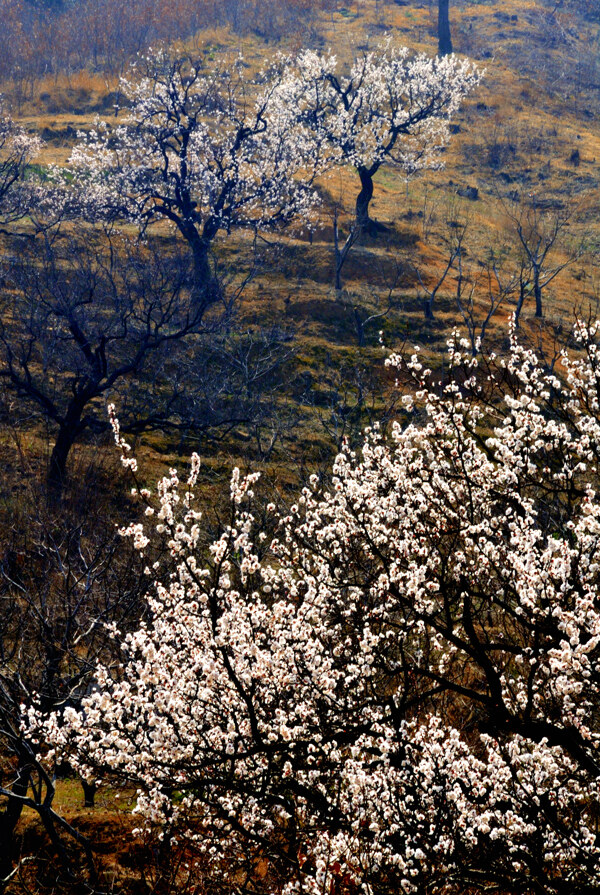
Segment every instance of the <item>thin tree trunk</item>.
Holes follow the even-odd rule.
[[[515,313],[515,324],[518,328],[520,315],[521,313],[525,298],[525,284],[521,279],[520,286],[519,297]]]
[[[337,232],[337,223],[336,225],[334,241],[335,255],[335,287],[336,291],[340,292],[342,288],[342,283],[341,274],[343,266],[352,247],[362,231],[357,225],[353,225],[347,238],[342,248],[340,250]]]
[[[341,272],[343,261],[339,246],[338,212],[336,207],[334,214],[333,230],[334,242],[334,256],[335,268],[334,287],[338,292],[341,291]]]
[[[542,305],[542,288],[540,284],[539,277],[539,272],[536,270],[534,273],[534,290],[536,310],[535,311],[535,318],[542,318],[543,314]]]
[[[443,56],[451,54],[453,50],[450,27],[449,16],[449,0],[438,0],[438,55]]]
[[[12,847],[14,832],[22,813],[23,803],[19,798],[8,798],[5,807],[0,817],[0,894],[4,891],[6,885],[3,881],[10,875],[12,868],[13,851]],[[16,777],[12,785],[12,792],[17,796],[26,796],[30,777],[30,769],[26,766],[17,768]]]
[[[356,307],[353,307],[353,313],[357,334],[358,347],[364,347],[365,343],[365,339],[364,326],[358,310]]]
[[[361,234],[362,229],[356,222],[352,225],[349,233],[342,247],[340,248],[337,210],[336,210],[333,223],[334,239],[335,273],[335,288],[338,293],[342,288],[342,282],[341,275],[343,266],[352,247]]]

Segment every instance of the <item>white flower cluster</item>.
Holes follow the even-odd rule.
[[[416,354],[407,367],[416,382],[406,421],[385,438],[377,428],[367,432],[361,456],[346,449],[336,460],[331,488],[322,491],[315,476],[270,540],[259,529],[250,508],[252,482],[235,473],[231,485],[232,519],[204,559],[199,556],[199,516],[193,505],[198,460],[183,488],[174,471],[158,487],[157,528],[128,530],[140,545],[164,537],[178,568],[148,596],[148,620],[122,641],[126,659],[118,674],[101,665],[81,711],[29,721],[56,751],[65,752],[88,775],[109,771],[135,783],[139,790],[137,810],[146,822],[166,824],[190,836],[206,867],[233,885],[248,853],[255,853],[287,874],[287,892],[327,893],[351,887],[358,892],[460,892],[477,883],[516,891],[589,892],[600,887],[600,594],[600,502],[597,497],[600,432],[598,326],[580,327],[578,356],[562,356],[560,376],[513,339],[508,359],[487,377],[458,338],[450,342],[450,383],[441,391]]]

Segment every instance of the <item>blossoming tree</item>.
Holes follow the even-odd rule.
[[[41,142],[37,136],[28,133],[23,127],[19,126],[5,110],[0,97],[0,222],[4,225],[12,223],[23,218],[32,208],[30,185],[26,183],[27,167],[40,150]]]
[[[220,295],[211,267],[210,250],[217,233],[237,227],[272,227],[309,216],[315,197],[310,186],[320,163],[313,139],[309,148],[290,126],[291,111],[274,101],[277,86],[285,71],[285,63],[253,79],[246,76],[241,58],[232,68],[206,68],[203,61],[181,56],[173,58],[163,53],[139,61],[144,70],[136,80],[122,80],[121,87],[128,106],[123,123],[113,129],[101,121],[95,130],[83,136],[71,156],[80,204],[91,215],[118,217],[138,223],[143,232],[154,220],[170,221],[189,246],[195,267],[195,294],[199,308],[208,308]]]
[[[187,835],[207,880],[234,885],[261,877],[266,891],[463,892],[467,886],[527,892],[588,893],[600,889],[599,783],[600,503],[597,498],[600,427],[598,339],[600,324],[579,327],[577,357],[562,356],[560,377],[513,338],[508,359],[483,368],[458,338],[450,343],[450,382],[442,390],[415,354],[407,367],[416,387],[404,399],[408,418],[385,438],[377,428],[367,432],[361,455],[345,449],[336,460],[331,487],[322,490],[315,477],[286,514],[271,508],[278,530],[274,539],[259,531],[251,509],[254,476],[231,478],[231,521],[205,557],[200,555],[201,519],[194,505],[198,457],[186,485],[172,472],[160,483],[156,500],[146,491],[148,523],[127,528],[142,553],[163,538],[176,562],[176,571],[164,579],[156,565],[157,588],[148,596],[149,616],[137,631],[122,638],[123,667],[98,666],[94,690],[82,705],[44,720],[31,711],[29,724],[90,776],[108,772],[138,786],[137,810],[143,823],[158,823],[166,834]],[[114,423],[126,465],[136,468]]]
[[[337,267],[338,289],[341,269],[352,245],[363,232],[375,233],[382,226],[370,218],[369,208],[374,192],[374,177],[383,164],[392,164],[408,174],[440,165],[440,154],[449,140],[449,123],[464,99],[480,81],[481,74],[469,61],[459,61],[454,55],[432,58],[424,54],[412,55],[407,47],[395,47],[388,38],[378,50],[364,53],[346,71],[337,57],[307,50],[299,54],[295,67],[284,81],[281,89],[289,106],[296,108],[301,122],[328,150],[331,163],[355,166],[360,182],[360,190],[356,198],[355,221],[345,244],[339,253]]]
[[[162,54],[139,62],[146,72],[136,80],[122,80],[122,91],[129,105],[123,125],[112,128],[103,123],[81,140],[71,157],[82,203],[92,214],[113,215],[136,221],[143,229],[158,219],[170,221],[189,245],[196,269],[196,291],[201,304],[211,305],[218,291],[210,267],[210,248],[218,232],[246,226],[272,227],[308,217],[316,199],[312,187],[315,176],[338,164],[355,165],[361,182],[354,227],[338,257],[337,281],[347,254],[361,232],[378,226],[368,217],[375,175],[383,163],[394,163],[408,173],[436,164],[449,136],[448,121],[481,77],[472,64],[458,61],[454,56],[432,59],[422,55],[411,57],[407,48],[395,48],[389,39],[379,51],[362,55],[344,75],[336,57],[305,50],[293,63],[286,57],[255,79],[245,77],[242,59],[231,69],[207,69],[201,61]]]

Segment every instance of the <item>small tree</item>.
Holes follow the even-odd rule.
[[[461,215],[458,207],[451,203],[445,212],[451,216],[446,221],[445,231],[442,235],[443,249],[443,270],[434,277],[424,277],[424,272],[415,264],[414,271],[418,282],[417,298],[422,300],[425,320],[433,322],[436,299],[450,275],[454,278],[453,289],[457,308],[468,335],[473,356],[478,354],[485,338],[488,328],[504,301],[517,290],[518,278],[515,273],[506,269],[506,262],[509,251],[506,246],[488,248],[483,258],[472,250],[469,240],[471,225],[469,218]]]
[[[450,380],[443,389],[415,354],[406,367],[396,356],[389,363],[413,377],[415,390],[403,399],[407,418],[384,439],[377,427],[367,433],[360,457],[347,447],[336,460],[331,487],[322,489],[315,475],[290,510],[276,517],[277,537],[267,538],[247,506],[256,476],[231,478],[231,520],[204,558],[199,555],[201,528],[193,497],[199,459],[182,489],[174,470],[162,481],[147,513],[156,512],[156,531],[135,523],[128,531],[143,554],[158,537],[178,563],[177,573],[160,580],[148,598],[148,622],[123,639],[124,663],[118,678],[107,664],[98,666],[95,691],[84,701],[84,709],[36,721],[59,753],[76,754],[83,767],[108,770],[139,788],[137,810],[146,821],[190,837],[207,875],[223,886],[251,876],[258,861],[266,863],[265,890],[322,893],[348,890],[462,893],[467,888],[587,895],[600,887],[598,820],[600,801],[600,597],[600,504],[597,497],[600,448],[598,324],[577,327],[578,358],[562,354],[562,381],[537,356],[512,340],[508,360],[492,369],[471,356],[471,344],[453,339],[449,345]]]
[[[531,195],[514,210],[505,204],[510,221],[517,238],[521,255],[520,274],[520,294],[516,310],[516,321],[518,322],[528,291],[532,292],[535,303],[535,316],[540,319],[543,315],[543,291],[566,267],[580,257],[583,251],[583,244],[569,245],[561,241],[565,231],[571,221],[571,211],[560,203],[557,205]],[[562,258],[555,257],[562,249]]]
[[[82,138],[72,155],[79,202],[90,214],[135,221],[143,233],[154,220],[169,221],[184,239],[194,262],[194,299],[201,314],[219,298],[218,284],[211,268],[210,250],[217,233],[239,227],[276,227],[299,217],[305,219],[314,201],[311,182],[317,170],[318,156],[292,129],[290,111],[273,102],[276,88],[286,70],[286,63],[255,80],[247,79],[241,58],[232,69],[206,69],[202,60],[159,54],[138,63],[138,80],[122,80],[121,88],[129,105],[124,124],[113,129],[104,124]]]
[[[345,72],[335,56],[305,51],[298,56],[296,68],[280,92],[286,106],[297,108],[304,129],[318,137],[320,152],[329,154],[329,164],[353,165],[358,173],[360,188],[355,205],[355,219],[345,243],[338,251],[337,268],[339,272],[353,244],[362,233],[378,233],[382,226],[370,218],[369,209],[374,191],[374,177],[383,164],[391,164],[408,173],[440,165],[440,153],[449,140],[449,119],[455,114],[464,98],[479,82],[481,75],[469,62],[460,62],[453,56],[432,59],[424,55],[411,56],[408,49],[393,47],[389,38],[379,50],[363,54]]]
[[[415,266],[415,271],[419,286],[417,290],[417,297],[422,300],[425,320],[430,322],[435,319],[434,308],[436,297],[443,286],[455,263],[462,264],[462,258],[465,251],[464,244],[469,224],[468,220],[453,221],[448,222],[447,236],[444,238],[445,248],[444,268],[441,274],[437,275],[429,283],[425,283],[419,268]],[[457,297],[460,305],[461,286],[459,284]],[[461,283],[461,277],[459,273],[457,282]]]

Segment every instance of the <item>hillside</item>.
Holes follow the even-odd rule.
[[[507,352],[510,317],[518,310],[521,339],[541,350],[553,366],[562,346],[570,343],[575,317],[597,317],[600,307],[600,61],[600,12],[594,3],[578,0],[455,0],[450,8],[453,48],[486,72],[454,118],[442,166],[410,176],[387,163],[376,173],[371,215],[383,227],[356,240],[342,269],[342,289],[335,289],[334,227],[341,243],[351,230],[359,182],[352,166],[338,167],[317,182],[321,201],[313,229],[292,226],[272,233],[240,228],[214,238],[215,266],[222,280],[228,313],[219,318],[215,312],[179,353],[167,343],[154,367],[124,376],[124,385],[91,398],[89,413],[95,421],[78,434],[68,461],[68,478],[58,500],[47,491],[46,473],[57,430],[56,417],[11,385],[6,358],[0,385],[1,516],[5,532],[0,543],[0,597],[9,607],[0,628],[2,648],[0,682],[45,678],[49,654],[75,693],[97,658],[113,654],[109,635],[89,619],[118,619],[129,630],[147,610],[143,601],[149,570],[133,552],[115,545],[115,529],[140,512],[106,423],[106,404],[112,400],[132,421],[128,437],[138,459],[138,484],[152,483],[171,466],[183,469],[192,450],[201,453],[202,507],[206,511],[201,550],[228,516],[227,483],[233,466],[262,472],[258,501],[287,504],[313,472],[327,480],[333,458],[343,444],[360,445],[365,426],[403,417],[395,373],[383,365],[388,352],[422,346],[425,361],[445,382],[444,349],[452,330],[461,329],[474,353]],[[157,13],[153,37],[203,59],[208,70],[242,55],[249,79],[279,52],[331,48],[344,63],[380,46],[386,36],[416,52],[435,53],[437,5],[403,0],[355,0],[345,5],[289,2],[268,16],[252,4],[230,3],[222,16],[214,3],[198,4],[198,28],[181,33],[188,9],[182,2],[169,22]],[[73,3],[28,20],[29,64],[5,79],[0,89],[15,121],[44,142],[33,169],[51,182],[53,167],[65,172],[79,133],[95,130],[98,116],[118,128],[127,109],[117,74],[133,59],[125,45],[77,67],[75,37],[63,61],[45,47],[46,70],[33,64],[45,45],[38,23],[77,22]],[[103,883],[93,890],[120,893],[200,893],[187,846],[182,845],[165,871],[163,847],[158,838],[130,840],[132,791],[101,787],[96,808],[82,808],[81,789],[66,767],[60,770],[53,808],[90,841]],[[36,296],[26,270],[41,270],[42,244],[56,251],[54,275],[69,285],[85,264],[66,255],[69,240],[104,259],[130,245],[124,237],[67,217],[58,237],[33,232],[32,216],[2,228],[0,248],[3,286],[2,337],[15,326],[16,295]],[[84,892],[83,883],[63,876],[42,811],[25,809],[11,841],[11,875],[1,893]],[[179,242],[165,223],[150,227],[147,242],[110,284],[115,294],[143,255],[156,261],[155,282],[167,275],[160,262],[177,264]],[[70,392],[67,348],[53,343],[50,351],[31,349],[31,367],[57,394]],[[13,785],[16,731],[0,696],[0,785]],[[169,380],[177,378],[172,425],[157,411],[150,425],[137,424],[136,409],[165,397]],[[261,892],[269,873],[257,844],[238,892]],[[68,639],[76,594],[94,598],[72,644]],[[82,863],[86,845],[64,835],[71,858]],[[14,30],[21,6],[4,3],[6,21]],[[134,245],[137,229],[126,223],[122,230]],[[348,880],[330,895],[355,892]],[[99,281],[110,265],[105,260],[94,269]],[[8,816],[9,800],[1,796],[0,812]],[[536,274],[542,313],[536,315]],[[17,706],[20,683],[9,696]]]

